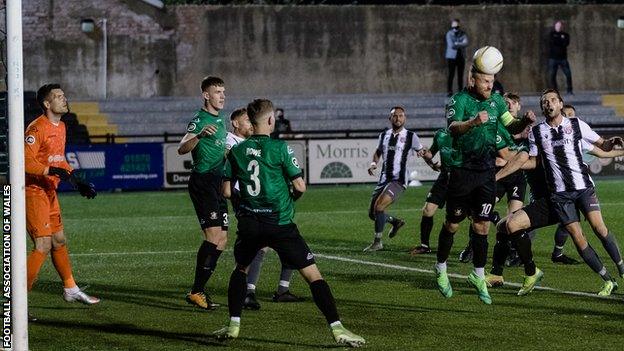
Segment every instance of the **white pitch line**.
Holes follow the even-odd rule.
[[[382,263],[362,260],[343,257],[320,254],[315,254],[316,257],[345,262],[388,268],[399,270],[419,272],[420,273],[434,274],[434,270],[429,270],[413,267]],[[590,297],[604,299],[619,299],[618,297],[612,296],[607,296],[605,297],[590,293],[584,292],[562,290],[543,286],[536,286],[535,289],[540,290],[550,291],[558,293],[576,296]],[[460,279],[466,279],[468,276],[450,273],[447,276]],[[522,284],[506,282],[503,285],[517,287],[521,287]]]
[[[350,258],[323,254],[315,254],[316,257],[332,260],[365,265],[382,267],[399,270],[410,271],[428,274],[434,274],[434,271],[420,268],[396,265]],[[112,256],[135,255],[177,254],[184,254],[193,253],[197,251],[140,251],[138,252],[114,252],[74,253],[69,256],[81,257],[88,256]],[[620,298],[613,296],[602,297],[595,294],[584,292],[562,290],[543,286],[538,286],[534,289],[539,290],[550,291],[558,293],[576,296],[590,297],[604,299],[610,299],[614,300]],[[467,276],[459,274],[449,273],[448,276],[453,278],[466,279]],[[517,283],[505,282],[505,286],[521,287],[522,285]],[[231,251],[231,249],[227,249],[224,251]]]

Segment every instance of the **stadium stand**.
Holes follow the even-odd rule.
[[[273,98],[277,106],[282,107],[296,132],[332,130],[375,130],[387,127],[387,122],[384,117],[391,106],[402,105],[407,109],[408,117],[407,127],[415,129],[431,129],[445,127],[444,107],[447,100],[445,94],[419,94],[415,95],[401,94],[348,94],[343,95],[311,96],[283,96]],[[201,104],[200,99],[193,97],[159,97],[146,99],[114,99],[100,102],[99,109],[108,116],[108,121],[117,126],[118,134],[124,136],[134,135],[183,134],[190,117]],[[565,101],[575,106],[580,117],[593,125],[622,123],[623,119],[617,116],[615,105],[603,104],[603,96],[598,93],[579,93],[572,96],[564,96]],[[228,97],[224,112],[227,117],[233,109],[243,106],[253,98],[250,97]],[[522,96],[523,112],[531,108],[539,114],[539,96],[535,94]],[[130,138],[134,141],[162,141],[162,137],[155,138]],[[606,102],[618,102],[624,99],[606,98]]]

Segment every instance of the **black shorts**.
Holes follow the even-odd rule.
[[[594,187],[591,187],[581,190],[553,193],[550,198],[556,213],[560,222],[564,225],[575,222],[580,222],[579,209],[586,217],[588,212],[596,211],[600,211],[600,207],[598,199],[596,195]]]
[[[549,198],[545,197],[541,197],[541,198],[533,200],[532,202],[522,208],[522,209],[527,215],[530,221],[530,230],[537,229],[553,225],[559,222],[559,218],[556,213]]]
[[[369,218],[373,220],[375,219],[375,215],[374,210],[375,204],[378,198],[384,193],[388,195],[392,198],[393,202],[396,201],[405,190],[405,187],[396,181],[392,181],[379,184],[375,187],[371,196],[371,200],[369,208]]]
[[[522,171],[518,171],[509,176],[504,178],[500,180],[496,183],[496,196],[498,201],[502,200],[503,197],[506,193],[508,202],[514,200],[524,202],[526,191],[527,184],[526,179]]]
[[[197,173],[193,172],[191,174],[188,186],[189,193],[199,222],[202,229],[221,226],[223,230],[227,230],[229,223],[227,201],[223,198],[221,189],[222,183],[222,176],[209,173]]]
[[[446,217],[447,221],[451,223],[459,223],[469,215],[475,220],[489,221],[491,212],[495,206],[496,193],[495,170],[491,169],[481,171],[458,168],[451,168],[448,186]]]
[[[447,197],[449,177],[449,172],[442,170],[427,195],[426,200],[427,203],[431,203],[436,205],[440,208],[444,207]]]
[[[314,256],[303,238],[300,234],[297,227],[294,223],[283,225],[272,224],[260,221],[253,216],[247,216],[243,215],[238,218],[238,225],[237,236],[234,248],[234,254],[236,263],[246,267],[250,265],[259,250],[267,246],[276,251],[283,266],[292,269],[300,270],[315,263]]]

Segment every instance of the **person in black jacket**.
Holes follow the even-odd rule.
[[[567,48],[570,42],[570,35],[563,31],[563,22],[559,19],[554,25],[553,29],[549,35],[549,57],[548,62],[549,80],[550,88],[557,89],[557,82],[556,78],[558,69],[560,66],[566,77],[567,89],[568,94],[573,94],[572,78],[569,63],[567,57]]]

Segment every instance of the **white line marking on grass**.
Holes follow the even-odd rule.
[[[315,256],[321,258],[332,260],[371,266],[375,266],[399,270],[416,272],[434,275],[434,271],[415,267],[404,266],[363,260],[317,253]],[[194,253],[197,251],[138,251],[136,252],[104,252],[82,253],[73,253],[69,255],[75,257],[86,256],[112,256],[135,255],[177,254],[185,254]],[[589,297],[615,300],[620,297],[610,296],[603,297],[593,293],[563,290],[542,286],[538,286],[534,288],[538,290],[550,291],[563,294],[577,296]],[[466,279],[467,276],[453,273],[449,273],[448,276],[453,278],[462,279]],[[505,282],[504,286],[520,287],[523,285],[518,283]],[[227,249],[224,251],[231,251],[231,249]]]
[[[434,274],[434,271],[420,268],[375,262],[338,256],[334,256],[322,254],[315,254],[316,257],[332,260],[359,264],[373,266],[388,268],[399,270],[410,271],[429,274]],[[570,295],[615,300],[620,297],[610,296],[605,297],[590,293],[584,292],[562,290],[543,286],[536,286],[535,289],[540,290],[550,291],[558,293]],[[448,276],[453,278],[466,279],[467,276],[459,274],[449,273]],[[505,286],[521,287],[523,284],[504,282]]]

